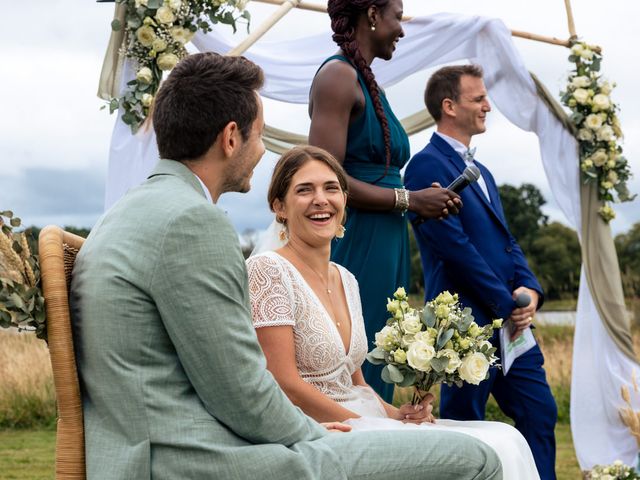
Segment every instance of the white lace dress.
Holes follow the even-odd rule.
[[[539,480],[532,454],[524,438],[515,428],[501,422],[437,420],[435,424],[426,423],[419,425],[407,424],[388,418],[378,398],[370,388],[352,385],[352,376],[363,363],[368,349],[357,281],[353,275],[341,266],[337,265],[345,292],[352,323],[349,347],[346,351],[340,334],[319,299],[294,266],[285,258],[274,252],[266,252],[249,258],[247,262],[253,322],[256,328],[288,325],[293,327],[297,367],[301,378],[341,405],[362,417],[346,421],[358,430],[382,430],[412,428],[424,430],[425,435],[434,430],[448,430],[470,435],[481,440],[493,448],[501,459],[505,479]]]

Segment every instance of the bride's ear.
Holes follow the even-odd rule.
[[[282,219],[286,219],[285,212],[284,203],[278,199],[275,199],[272,204],[272,208],[277,218]]]

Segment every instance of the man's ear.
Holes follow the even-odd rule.
[[[234,152],[239,148],[240,144],[240,131],[236,121],[232,121],[227,124],[219,134],[220,144],[221,149],[225,157],[229,158],[229,157],[233,156]]]
[[[444,98],[441,105],[442,113],[451,116],[455,118],[456,114],[454,106],[454,101],[449,98]]]

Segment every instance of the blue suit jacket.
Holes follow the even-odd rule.
[[[529,268],[524,255],[508,228],[495,182],[488,169],[476,161],[486,183],[491,201],[487,200],[478,183],[474,183],[462,191],[460,195],[464,205],[459,215],[452,215],[443,220],[428,220],[414,228],[421,255],[424,272],[426,300],[430,300],[445,290],[459,293],[461,304],[472,308],[477,324],[484,325],[496,318],[508,319],[516,305],[511,296],[514,289],[522,285],[540,293],[538,308],[543,304],[542,288]],[[448,185],[464,171],[465,163],[452,147],[438,135],[433,134],[430,143],[410,161],[405,174],[405,186],[412,191],[428,187],[435,181],[444,186]]]

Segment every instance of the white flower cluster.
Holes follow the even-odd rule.
[[[572,110],[571,119],[577,130],[577,137],[580,147],[580,167],[586,180],[598,182],[599,198],[606,202],[599,210],[601,217],[608,223],[616,214],[607,202],[616,201],[628,201],[633,199],[627,188],[626,183],[631,174],[627,160],[622,154],[622,149],[619,143],[623,136],[617,112],[618,108],[609,96],[616,84],[611,84],[600,76],[601,55],[584,43],[579,42],[572,45],[570,59],[577,67],[569,74],[567,89],[562,95],[562,102]]]
[[[586,474],[585,479],[590,480],[635,480],[640,479],[640,475],[631,467],[623,464],[621,460],[616,460],[613,464],[605,466],[597,465],[590,471]]]
[[[494,329],[501,328],[502,320],[496,320],[490,325],[482,327],[476,324],[469,308],[463,309],[458,302],[458,295],[445,291],[426,304],[423,310],[417,310],[410,307],[404,288],[399,288],[394,294],[394,299],[388,299],[387,310],[391,315],[385,327],[375,335],[376,348],[368,354],[368,360],[375,364],[386,364],[381,375],[384,381],[406,387],[415,385],[419,390],[426,391],[435,384],[442,383],[461,385],[463,381],[476,385],[488,377],[489,367],[497,361],[494,354],[496,350],[489,341]]]
[[[114,30],[125,29],[126,39],[120,53],[137,61],[136,79],[128,83],[128,89],[122,97],[112,99],[109,105],[112,112],[123,106],[124,112],[122,119],[135,133],[146,118],[165,71],[173,69],[178,62],[188,54],[185,46],[193,37],[198,30],[210,31],[213,23],[224,23],[236,30],[236,21],[241,18],[249,20],[249,13],[244,10],[248,0],[115,0],[126,4],[125,25],[116,20],[111,24]]]

